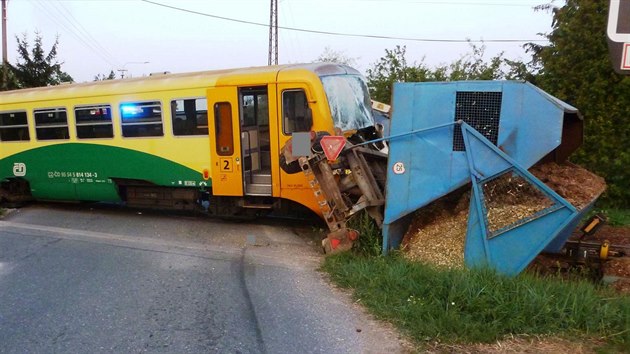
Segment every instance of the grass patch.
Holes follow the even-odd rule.
[[[622,347],[630,345],[630,298],[618,296],[585,281],[566,281],[554,278],[540,278],[526,273],[514,278],[501,276],[489,270],[456,270],[444,271],[425,265],[411,262],[395,254],[387,257],[367,257],[347,252],[327,257],[322,267],[340,287],[353,289],[353,296],[377,317],[393,323],[417,342],[434,341],[453,343],[493,342],[511,334],[575,336],[603,336],[611,343]]]
[[[630,209],[611,208],[607,208],[603,207],[605,208],[591,210],[584,218],[583,221],[584,221],[597,214],[603,215],[606,219],[607,224],[614,226],[630,226]]]
[[[360,237],[353,243],[353,251],[364,256],[377,256],[381,254],[382,246],[382,234],[376,223],[364,209],[349,219],[347,225],[348,227],[359,231]]]
[[[606,216],[610,225],[617,226],[630,226],[630,209],[608,209],[603,212]]]

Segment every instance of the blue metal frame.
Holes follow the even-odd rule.
[[[503,274],[510,275],[515,275],[519,273],[568,225],[580,214],[573,206],[499,149],[473,128],[462,122],[462,127],[473,190],[471,200],[465,250],[465,261],[467,266],[488,266]],[[553,205],[538,213],[533,216],[506,227],[492,234],[488,231],[487,216],[487,211],[484,206],[483,184],[511,170],[516,172],[553,201]],[[482,168],[488,164],[500,164],[505,168],[485,178]],[[485,156],[480,167],[475,164],[474,156]]]

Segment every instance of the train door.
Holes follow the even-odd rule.
[[[243,196],[243,172],[239,123],[239,103],[237,87],[216,87],[207,90],[207,96],[208,108],[212,110],[212,119],[208,120],[210,138],[212,190],[213,195],[222,196]]]
[[[243,162],[243,176],[244,194],[250,196],[272,196],[272,170],[269,110],[269,98],[267,86],[256,86],[254,87],[244,87],[239,89],[240,119],[241,143]]]

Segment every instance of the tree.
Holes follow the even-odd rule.
[[[98,81],[111,80],[116,79],[116,75],[113,70],[110,70],[109,76],[108,74],[107,76],[104,74],[98,74],[95,76],[93,81]]]
[[[8,64],[7,67],[7,81],[6,88],[7,90],[11,90],[19,88],[19,87],[14,74],[12,68],[10,64]],[[4,67],[4,66],[0,64],[0,90],[4,90],[5,86],[4,79],[4,75],[2,74]]]
[[[613,206],[629,207],[630,203],[630,127],[630,77],[624,77],[614,72],[612,68],[607,47],[606,31],[608,7],[608,1],[590,0],[568,0],[564,6],[557,8],[547,5],[540,8],[553,11],[552,33],[546,35],[550,45],[533,47],[534,61],[540,68],[537,84],[545,90],[580,109],[584,117],[585,127],[585,141],[574,160],[607,179],[608,189],[605,201]]]
[[[328,62],[347,65],[350,66],[356,66],[356,58],[349,57],[342,51],[337,51],[333,50],[329,47],[325,47],[324,51],[318,58],[313,61],[316,62]]]
[[[33,48],[29,51],[30,46],[26,33],[22,34],[22,38],[16,37],[18,45],[18,53],[19,57],[17,63],[12,69],[20,88],[37,87],[52,85],[57,85],[63,82],[73,82],[72,76],[61,70],[61,64],[56,59],[57,55],[58,37],[47,55],[43,49],[42,36],[36,32]]]
[[[418,64],[408,65],[406,57],[406,47],[397,45],[393,50],[385,49],[385,56],[380,59],[372,67],[367,69],[367,79],[371,97],[379,102],[389,103],[391,98],[391,92],[393,83],[398,82],[414,82],[429,81],[433,78],[433,74],[442,74],[434,72],[430,69],[422,62]]]
[[[486,80],[509,79],[529,79],[531,75],[526,64],[519,61],[505,59],[502,52],[486,61],[485,58],[485,45],[477,46],[473,43],[469,43],[472,52],[465,54],[450,64],[444,64],[431,68],[426,65],[423,58],[419,63],[408,64],[406,57],[406,46],[397,46],[391,50],[385,49],[386,55],[366,71],[371,96],[378,101],[389,103],[391,96],[391,89],[394,82],[452,81],[459,80]]]

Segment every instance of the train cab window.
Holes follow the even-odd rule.
[[[233,131],[232,112],[231,104],[228,102],[219,102],[214,105],[214,109],[216,142],[216,150],[218,155],[223,156],[229,156],[233,155],[234,151]]]
[[[36,133],[37,140],[51,140],[68,139],[69,137],[67,118],[67,113],[65,108],[54,108],[50,109],[34,110]]]
[[[111,106],[107,105],[94,105],[92,106],[75,107],[75,113],[77,137],[81,139],[108,138],[113,138],[113,132],[111,112]]]
[[[148,102],[138,102],[124,103],[120,105],[122,132],[123,137],[144,137],[163,136],[162,111],[161,102],[157,101],[150,101]]]
[[[16,112],[4,112],[0,113],[0,141],[29,141],[30,139],[26,111],[18,111]]]
[[[310,109],[308,106],[308,101],[304,90],[288,90],[283,92],[282,96],[283,114],[283,131],[285,135],[289,135],[294,132],[307,132],[311,130],[312,122],[312,114]]]
[[[173,130],[173,135],[178,136],[208,135],[207,99],[203,98],[194,98],[190,99],[177,99],[171,101],[171,114]]]

